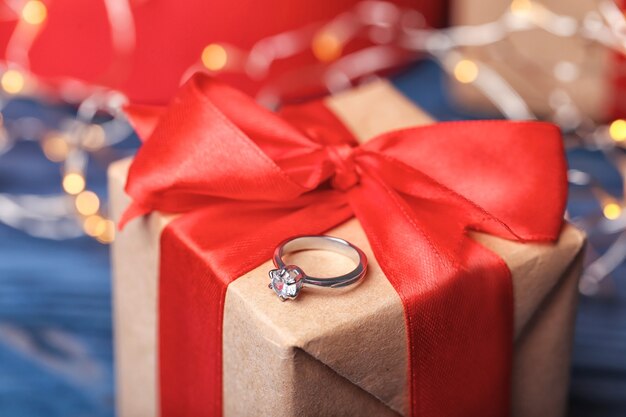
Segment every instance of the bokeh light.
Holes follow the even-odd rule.
[[[94,192],[90,191],[83,191],[77,195],[75,202],[75,206],[77,210],[81,215],[88,216],[92,215],[97,213],[100,207],[100,201],[98,197]]]
[[[513,0],[510,5],[510,9],[512,13],[517,14],[522,14],[527,13],[531,11],[533,7],[532,1],[530,0]]]
[[[113,242],[115,238],[115,225],[113,221],[106,219],[108,220],[104,220],[104,230],[99,234],[96,237],[99,242],[106,244]]]
[[[208,69],[212,71],[218,71],[224,68],[228,61],[228,55],[226,49],[221,45],[213,43],[215,44],[210,44],[205,47],[202,52],[201,59],[204,66]]]
[[[55,133],[57,134],[51,134],[46,137],[41,144],[43,152],[48,159],[54,162],[60,162],[66,159],[70,149],[67,139],[61,134]]]
[[[457,80],[462,83],[471,83],[477,79],[479,70],[477,65],[471,60],[463,59],[456,64],[454,70],[454,75]]]
[[[626,120],[621,119],[617,119],[610,124],[609,130],[609,134],[611,138],[615,141],[619,142],[623,142],[626,138]]]
[[[106,220],[98,215],[91,215],[86,218],[83,223],[83,229],[87,235],[92,237],[96,237],[100,235],[105,232],[106,226]]]
[[[38,0],[28,0],[24,6],[21,13],[23,21],[32,25],[38,25],[42,23],[46,20],[47,16],[47,10],[46,6],[42,1]]]
[[[10,94],[16,94],[20,93],[23,89],[25,84],[25,80],[23,74],[16,70],[11,69],[5,72],[0,79],[0,83],[4,91]]]
[[[327,32],[320,32],[313,38],[311,46],[314,55],[320,62],[330,62],[336,60],[341,56],[343,47],[339,38],[334,34]]]
[[[620,205],[616,203],[612,202],[607,204],[603,207],[603,213],[606,218],[610,220],[614,220],[620,217],[622,212],[622,209]]]
[[[64,176],[62,184],[63,188],[66,193],[74,195],[78,194],[84,190],[85,186],[85,179],[81,174],[77,173],[69,173]]]

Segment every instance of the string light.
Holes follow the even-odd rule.
[[[612,139],[617,142],[622,142],[626,140],[626,120],[621,119],[617,119],[610,124],[609,129],[609,134]]]
[[[332,33],[323,30],[314,37],[311,45],[312,51],[315,57],[322,62],[331,62],[337,60],[342,54],[343,45],[338,37]]]
[[[80,104],[77,109],[78,116],[73,121],[65,120],[61,121],[61,126],[71,126],[67,133],[52,131],[41,131],[40,127],[30,122],[22,123],[27,117],[17,119],[5,126],[0,112],[0,153],[7,151],[20,139],[35,140],[39,142],[45,156],[51,161],[65,164],[61,184],[65,193],[73,197],[74,211],[70,205],[63,204],[69,197],[64,194],[49,196],[32,196],[25,200],[4,193],[0,201],[0,221],[34,236],[57,239],[79,236],[81,230],[104,243],[110,243],[115,235],[113,224],[100,209],[100,199],[94,192],[85,190],[86,185],[83,173],[88,162],[87,152],[110,146],[128,137],[131,130],[121,110],[123,104],[127,101],[121,92],[103,91],[101,87],[88,85],[69,78],[50,86],[40,79],[36,85],[43,88],[38,89],[28,88],[27,93],[37,99],[46,98],[51,91],[55,90],[54,101],[60,98],[73,105]],[[28,60],[30,48],[41,31],[32,28],[42,25],[48,17],[47,5],[41,0],[20,1],[23,5],[16,17],[17,21],[7,43],[6,60],[15,62],[1,62],[0,85],[4,93],[11,95],[23,94],[35,76],[20,69],[29,67]],[[110,114],[111,119],[98,125],[87,121],[102,111]],[[54,207],[62,207],[42,216],[40,211],[49,201],[54,202]],[[0,111],[13,99],[0,100]],[[105,133],[104,125],[110,126],[113,133],[109,138]],[[22,210],[5,210],[17,204]],[[77,220],[75,226],[66,220]]]
[[[65,192],[69,194],[74,195],[78,194],[84,190],[86,184],[83,176],[78,173],[70,172],[63,177],[62,186]]]
[[[14,69],[10,69],[5,72],[0,79],[0,84],[5,92],[12,94],[16,94],[20,93],[23,89],[25,84],[25,80],[22,73]]]
[[[28,0],[25,4],[22,10],[21,17],[22,15],[22,20],[29,24],[34,25],[40,25],[46,20],[47,16],[47,10],[46,6],[42,1],[38,0]]]
[[[76,196],[75,202],[75,206],[77,210],[80,214],[84,216],[88,216],[93,215],[97,213],[100,207],[100,202],[98,196],[94,192],[90,191],[83,191]]]
[[[479,73],[478,66],[472,61],[467,59],[463,59],[456,64],[454,68],[454,75],[457,80],[462,83],[470,83],[474,82],[477,78]]]
[[[228,55],[226,49],[222,45],[213,43],[206,46],[203,50],[201,55],[201,59],[204,66],[211,71],[219,71],[225,68],[228,61]]]

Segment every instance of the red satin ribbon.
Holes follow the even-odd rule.
[[[131,166],[126,189],[134,201],[121,222],[151,211],[183,213],[164,230],[161,240],[159,334],[161,415],[166,416],[219,416],[222,412],[222,320],[227,284],[270,258],[274,246],[291,235],[322,233],[354,216],[360,220],[379,264],[403,302],[408,339],[410,406],[412,416],[503,416],[509,413],[513,326],[513,298],[510,272],[502,260],[467,236],[470,229],[518,241],[553,241],[559,235],[566,197],[565,161],[559,129],[549,123],[488,121],[441,123],[390,132],[359,146],[353,137],[320,101],[284,110],[280,116],[259,107],[250,98],[203,75],[194,76],[167,109],[162,111],[157,123],[150,110],[129,111],[140,131],[150,135]]]

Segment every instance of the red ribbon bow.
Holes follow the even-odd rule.
[[[222,413],[222,314],[227,284],[270,258],[274,246],[286,237],[299,234],[320,234],[356,215],[365,231],[378,262],[403,302],[408,337],[410,402],[412,416],[500,416],[508,415],[512,353],[513,299],[510,272],[500,257],[469,238],[468,229],[520,241],[552,241],[559,236],[566,197],[565,161],[559,129],[551,124],[532,122],[484,121],[440,123],[386,133],[361,145],[320,101],[285,109],[280,116],[263,109],[241,93],[199,74],[190,80],[156,122],[147,112],[130,111],[140,134],[149,137],[132,164],[126,189],[134,201],[122,221],[153,210],[182,214],[163,231],[161,246],[159,336],[161,413],[165,416],[216,416]]]

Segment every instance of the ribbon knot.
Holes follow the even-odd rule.
[[[359,148],[346,144],[342,144],[338,145],[330,145],[325,148],[330,160],[333,164],[335,169],[334,175],[331,181],[332,187],[341,191],[345,191],[351,188],[359,182],[360,178],[358,167],[355,161],[355,154]]]

